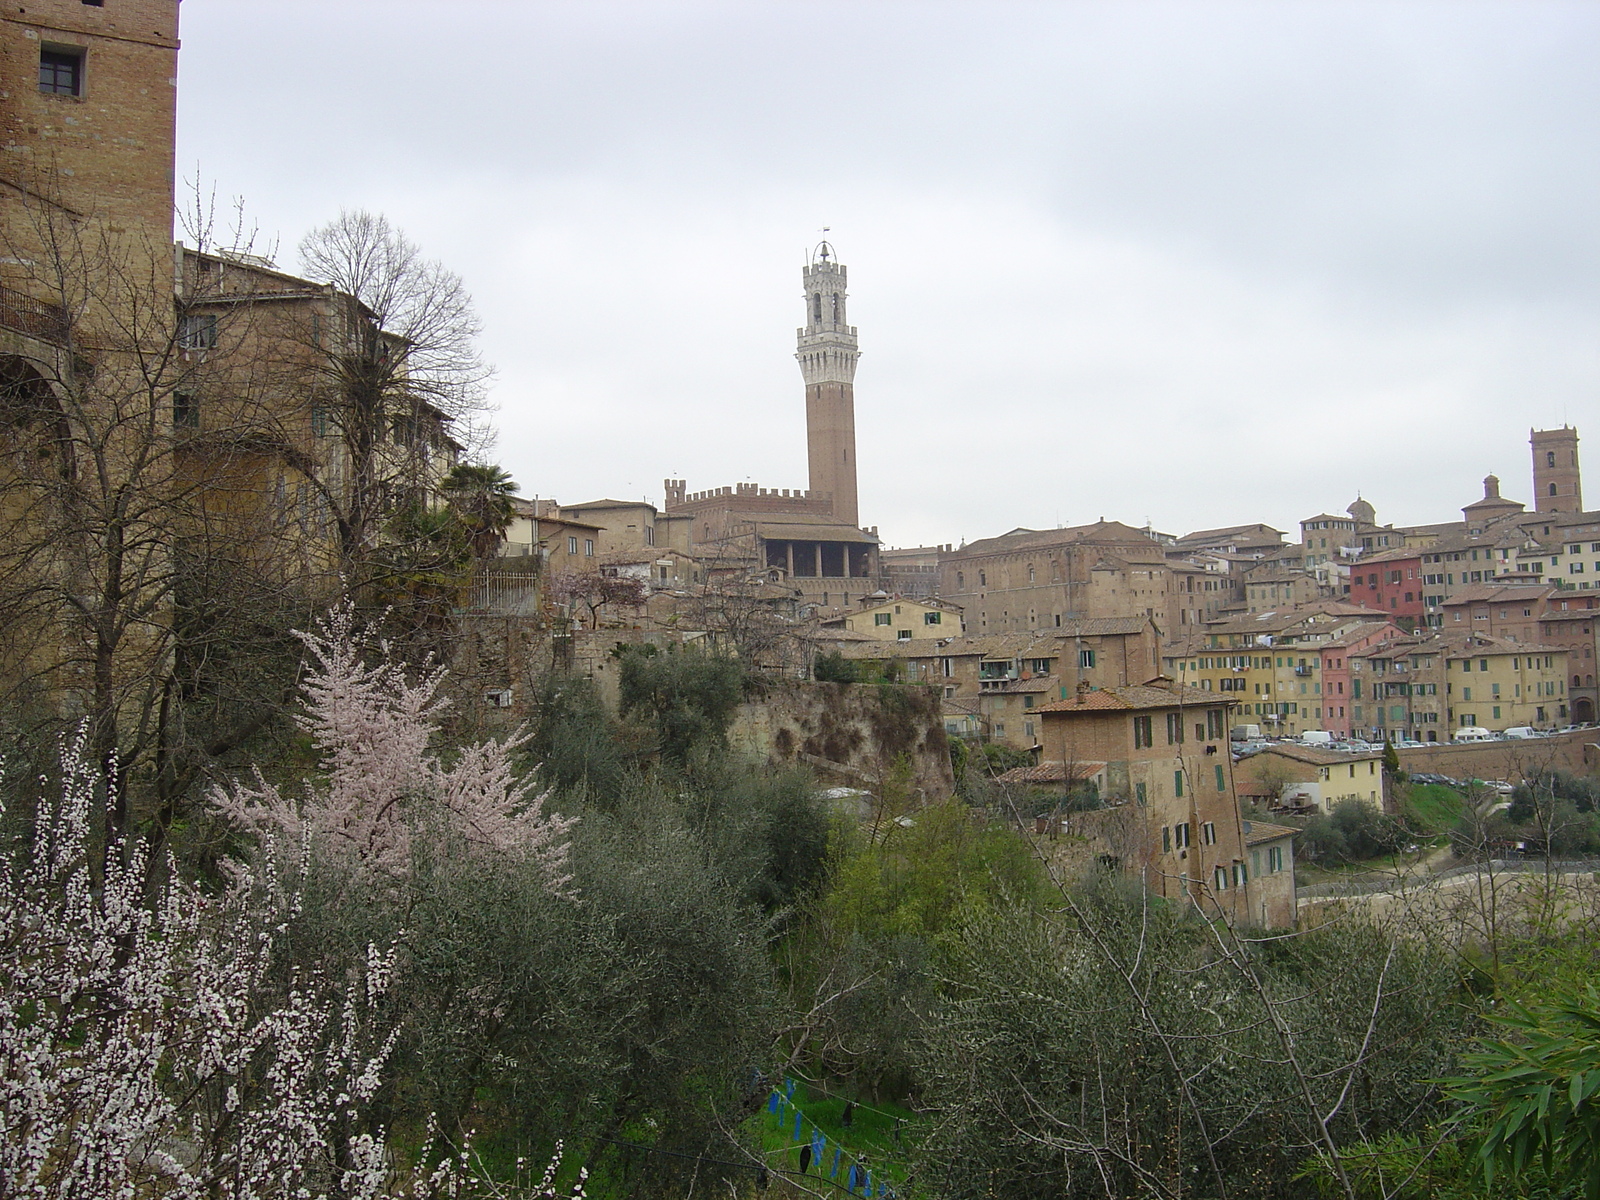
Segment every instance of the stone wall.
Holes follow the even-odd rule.
[[[940,696],[937,688],[914,685],[843,684],[790,681],[773,684],[763,699],[741,705],[729,736],[734,748],[764,756],[773,763],[799,763],[811,766],[829,783],[875,790],[902,755],[910,767],[910,787],[927,802],[950,796],[955,785],[940,713]]]
[[[1542,739],[1455,744],[1450,743],[1398,750],[1401,767],[1408,773],[1431,772],[1464,779],[1469,778],[1515,781],[1543,770],[1557,768],[1580,774],[1600,774],[1600,729],[1589,728]]]

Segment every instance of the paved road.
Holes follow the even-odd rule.
[[[1418,864],[1391,872],[1371,872],[1341,880],[1297,888],[1298,901],[1378,894],[1395,894],[1449,881],[1487,870],[1503,873],[1521,873],[1573,875],[1600,872],[1600,860],[1573,860],[1548,862],[1539,859],[1492,860],[1481,863],[1467,863],[1441,869],[1431,869],[1440,857],[1436,854]],[[1448,857],[1451,852],[1447,849],[1440,853]]]

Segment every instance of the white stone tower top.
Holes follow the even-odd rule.
[[[806,324],[797,330],[798,349],[797,355],[806,385],[828,382],[852,383],[860,354],[856,328],[848,324],[846,315],[847,269],[836,261],[832,246],[824,240],[816,249],[810,262],[803,270]]]

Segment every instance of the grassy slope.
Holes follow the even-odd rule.
[[[876,1102],[869,1107],[855,1106],[851,1129],[844,1129],[840,1123],[846,1100],[837,1097],[813,1094],[801,1083],[797,1083],[794,1098],[804,1116],[807,1133],[814,1124],[828,1138],[830,1146],[820,1167],[826,1177],[832,1166],[833,1145],[841,1145],[859,1161],[864,1158],[871,1167],[875,1183],[880,1176],[902,1183],[916,1116],[911,1111],[887,1102]],[[775,1118],[764,1109],[758,1116],[765,1160],[775,1168],[797,1171],[800,1145],[793,1138],[794,1123],[793,1108],[787,1108],[780,1129]],[[897,1120],[901,1123],[901,1143],[897,1143],[894,1133]],[[840,1183],[844,1182],[847,1167],[840,1165]],[[814,1164],[811,1169],[814,1175],[819,1168]]]

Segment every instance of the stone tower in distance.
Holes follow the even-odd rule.
[[[833,518],[849,525],[859,525],[853,391],[853,381],[859,354],[855,328],[846,322],[847,269],[836,261],[832,246],[824,240],[803,271],[807,323],[798,330],[798,360],[805,380],[810,492],[831,497]]]
[[[1530,429],[1536,513],[1582,513],[1581,482],[1578,454],[1578,434],[1575,428],[1564,426],[1559,429],[1539,431]]]

